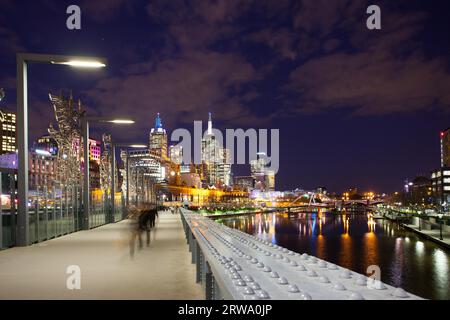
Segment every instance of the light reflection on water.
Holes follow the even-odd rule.
[[[387,220],[375,220],[364,214],[352,214],[334,215],[330,213],[319,212],[315,213],[303,214],[289,218],[287,214],[260,214],[220,219],[221,223],[257,236],[261,238],[299,253],[307,253],[348,268],[360,273],[366,274],[367,267],[371,265],[378,265],[381,270],[382,281],[394,286],[399,286],[410,292],[429,299],[450,299],[450,277],[449,272],[450,252],[429,240],[425,240],[414,233],[410,232]]]

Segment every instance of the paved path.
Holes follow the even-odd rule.
[[[443,238],[441,241],[440,236],[440,231],[439,229],[435,229],[429,230],[422,228],[419,232],[419,229],[417,225],[407,224],[402,224],[406,227],[417,233],[427,236],[430,239],[447,247],[448,248],[450,248],[450,234],[447,232],[443,231]]]
[[[132,260],[129,254],[129,227],[126,221],[72,234],[28,247],[6,249],[0,252],[0,299],[171,299],[205,299],[201,285],[195,283],[195,266],[191,263],[191,259],[184,235],[179,215],[165,213],[160,215],[156,230],[151,232],[151,245],[136,252]],[[81,269],[81,290],[67,290],[66,281],[69,276],[66,272],[66,268],[71,265],[78,265]]]

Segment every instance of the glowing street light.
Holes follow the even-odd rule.
[[[74,67],[85,68],[99,68],[106,67],[106,64],[100,61],[82,60],[71,60],[69,61],[51,61],[52,64],[66,65]]]
[[[117,124],[134,124],[135,122],[135,121],[127,119],[114,119],[112,120],[108,120],[104,121],[107,122]]]

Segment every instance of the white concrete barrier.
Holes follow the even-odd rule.
[[[192,254],[192,261],[197,264],[197,281],[205,283],[207,299],[235,299],[239,300],[256,299],[293,299],[308,300],[313,299],[332,300],[353,299],[364,300],[414,300],[422,298],[381,282],[305,253],[300,254],[232,228],[225,226],[203,216],[181,208],[181,215]]]

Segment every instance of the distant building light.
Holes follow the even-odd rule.
[[[49,151],[38,149],[36,149],[35,152],[40,155],[49,156],[51,156],[51,153]]]

